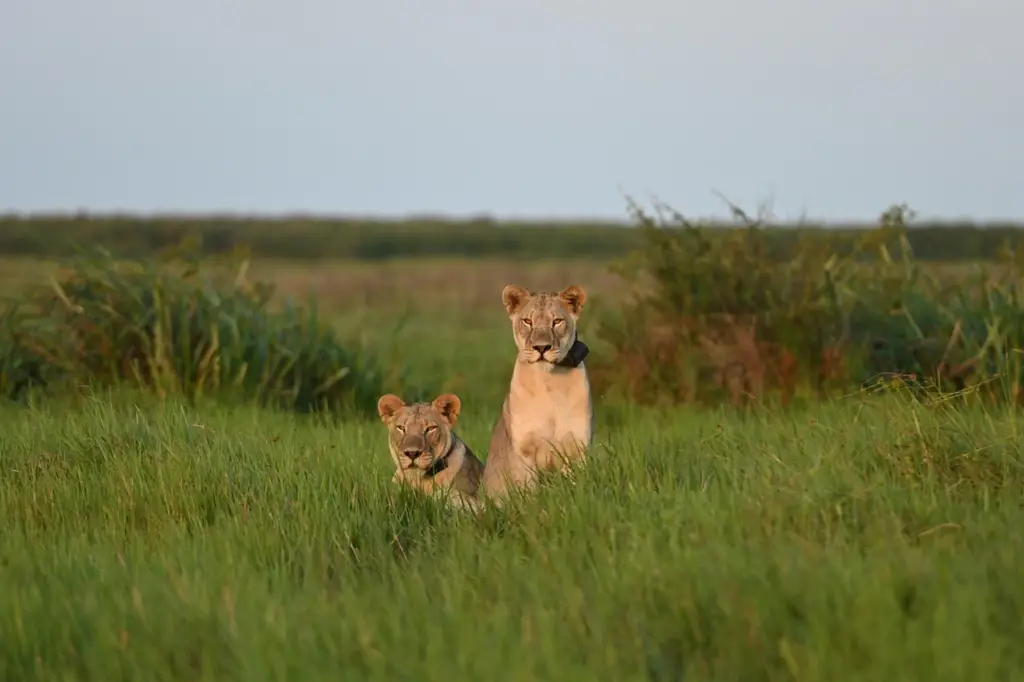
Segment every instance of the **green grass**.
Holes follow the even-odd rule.
[[[152,393],[94,389],[84,397],[51,396],[26,406],[0,405],[0,680],[410,680],[815,681],[990,681],[1024,678],[1024,441],[1012,402],[921,405],[907,395],[856,395],[787,411],[669,408],[599,400],[597,442],[575,485],[557,477],[508,507],[473,517],[393,487],[383,425],[369,418],[323,418],[213,401],[207,393],[190,405],[174,393],[163,403]],[[482,458],[505,390],[514,351],[497,290],[486,305],[455,305],[421,296],[372,310],[349,307],[335,318],[343,347],[371,351],[388,379],[427,396],[454,390],[464,402],[458,431]],[[582,330],[596,362],[609,358],[593,327],[604,304],[598,296],[584,313]]]
[[[601,407],[597,447],[575,486],[557,479],[506,509],[474,518],[391,488],[383,427],[375,422],[341,423],[243,407],[207,404],[188,407],[132,393],[0,411],[0,680],[612,680],[959,680],[981,682],[1024,676],[1024,523],[1022,458],[1017,416],[1003,408],[958,411],[920,406],[898,397],[857,397],[804,412],[731,414]],[[461,435],[483,456],[497,404],[465,391]],[[414,358],[424,365],[430,347]]]

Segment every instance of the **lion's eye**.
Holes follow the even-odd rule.
[[[429,434],[433,432],[437,429],[436,425],[431,425],[426,427],[425,432],[427,434]]]
[[[532,327],[532,320],[524,318],[522,321],[524,325],[528,327]]]
[[[400,425],[396,425],[396,429],[399,433],[403,433],[404,434],[406,430],[404,426]]]
[[[559,326],[564,324],[565,320],[562,318],[555,318],[553,322],[554,326]]]

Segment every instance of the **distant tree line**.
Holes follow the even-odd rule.
[[[75,253],[76,247],[101,245],[116,255],[144,256],[180,243],[185,238],[199,238],[203,253],[225,252],[244,245],[253,256],[298,259],[337,258],[371,260],[405,257],[479,257],[530,258],[534,257],[607,259],[622,255],[641,246],[641,233],[626,222],[501,222],[485,218],[457,220],[425,219],[395,220],[336,218],[161,217],[63,215],[59,216],[0,216],[0,256],[62,257]],[[928,261],[968,261],[993,259],[1004,245],[1016,245],[1024,233],[1024,223],[995,223],[948,222],[913,224],[908,237],[917,259]],[[840,252],[861,230],[875,226],[869,224],[835,226],[805,225],[773,225],[769,229],[778,258],[784,258],[799,239],[828,239]],[[724,230],[745,228],[724,223],[716,226]]]

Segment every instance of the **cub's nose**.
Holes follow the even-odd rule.
[[[416,449],[404,449],[402,454],[412,461],[414,461],[418,458],[424,454],[422,450]]]
[[[543,356],[547,351],[551,350],[552,346],[550,345],[533,345],[533,349]]]

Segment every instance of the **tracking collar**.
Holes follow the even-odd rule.
[[[425,477],[432,478],[443,472],[448,467],[449,463],[448,462],[450,451],[442,457],[432,462],[430,466],[423,470],[423,476]]]
[[[589,354],[589,348],[581,341],[577,338],[571,346],[569,351],[563,359],[554,364],[559,367],[577,368]]]

